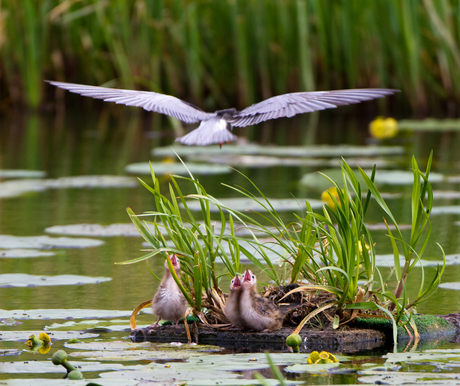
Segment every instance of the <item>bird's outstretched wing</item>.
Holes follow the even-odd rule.
[[[276,96],[255,104],[235,114],[229,121],[232,126],[241,127],[257,124],[267,120],[285,117],[291,117],[295,115],[305,113],[332,108],[339,106],[352,104],[383,97],[389,95],[399,92],[399,90],[389,89],[350,89],[348,90],[322,91],[314,92],[301,92],[284,94]]]
[[[214,114],[205,112],[190,104],[175,97],[158,93],[142,91],[109,88],[76,84],[63,82],[48,81],[48,83],[71,92],[97,99],[103,99],[104,101],[131,106],[136,106],[141,107],[148,111],[151,111],[168,115],[178,119],[186,123],[196,123],[214,116]]]

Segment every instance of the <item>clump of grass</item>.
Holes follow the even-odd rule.
[[[429,215],[431,211],[433,195],[428,179],[432,158],[431,154],[425,173],[421,172],[414,158],[412,164],[414,179],[411,201],[412,209],[412,230],[410,240],[405,240],[394,217],[374,183],[376,167],[369,176],[360,168],[359,173],[366,183],[368,190],[364,197],[361,185],[357,177],[345,160],[341,161],[342,179],[340,183],[328,178],[334,188],[329,191],[330,203],[324,204],[322,213],[314,213],[307,201],[304,215],[295,215],[295,221],[286,223],[255,184],[247,176],[258,196],[246,189],[225,185],[256,202],[265,210],[260,212],[238,211],[224,205],[206,191],[190,172],[190,177],[171,177],[168,197],[160,191],[159,181],[151,168],[153,187],[141,181],[144,186],[154,195],[156,210],[137,216],[128,208],[129,215],[143,237],[153,248],[145,255],[125,263],[139,262],[160,254],[166,257],[168,253],[175,253],[182,261],[182,283],[175,277],[189,303],[202,320],[208,317],[222,321],[225,298],[219,284],[224,274],[230,278],[242,270],[240,256],[244,255],[276,284],[300,283],[299,287],[289,293],[305,291],[325,291],[333,294],[332,300],[307,315],[293,333],[298,333],[305,324],[320,313],[327,311],[334,329],[368,312],[386,315],[393,323],[396,342],[396,324],[412,324],[411,313],[416,305],[433,295],[439,284],[445,267],[445,257],[442,249],[443,265],[437,267],[430,281],[426,283],[424,268],[417,297],[410,302],[407,295],[406,281],[415,264],[419,261],[427,245],[430,235]],[[388,287],[389,278],[384,279],[375,264],[376,246],[364,221],[372,196],[395,227],[394,233],[387,224],[389,240],[393,249],[395,273],[398,283],[394,289]],[[197,193],[184,195],[176,179],[189,181]],[[221,227],[217,232],[211,217],[210,204],[218,208]],[[186,204],[191,199],[200,201],[201,211],[199,219]],[[250,239],[237,236],[236,227],[245,227],[251,235]],[[274,263],[267,253],[276,254],[283,263],[282,269]],[[261,242],[255,231],[271,238],[270,244]],[[242,241],[254,247],[256,252],[244,247]],[[401,271],[400,264],[401,254],[406,261]],[[219,262],[223,263],[223,269],[218,266]]]

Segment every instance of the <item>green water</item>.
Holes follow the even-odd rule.
[[[24,169],[45,171],[48,178],[100,174],[125,175],[124,168],[128,163],[149,161],[152,147],[171,144],[172,132],[152,131],[152,126],[137,116],[122,115],[115,119],[109,118],[106,126],[101,117],[85,117],[78,113],[57,119],[51,116],[26,115],[15,119],[2,118],[0,134],[0,169]],[[0,288],[0,310],[63,309],[131,310],[138,304],[152,297],[157,285],[143,263],[122,266],[113,264],[142,255],[141,237],[94,237],[105,242],[101,247],[61,250],[54,256],[34,258],[0,258],[0,274],[25,273],[36,275],[76,275],[110,277],[111,281],[95,284],[46,287]],[[130,207],[137,213],[154,209],[151,194],[140,185],[132,188],[50,189],[39,192],[31,192],[17,197],[0,199],[0,235],[31,236],[43,235],[45,228],[56,225],[129,223],[125,208]],[[452,175],[460,174],[460,133],[414,133],[405,135],[393,143],[405,146],[406,155],[398,158],[399,169],[409,170],[411,154],[415,155],[422,170],[430,151],[434,150],[434,161],[432,171]],[[333,114],[325,115],[316,126],[298,126],[309,121],[296,120],[292,134],[285,136],[282,142],[287,145],[314,144],[365,144],[367,136],[366,127],[360,120],[353,120],[354,126]],[[254,168],[239,168],[252,179],[267,196],[285,198],[290,196],[319,198],[321,192],[299,186],[298,181],[304,173],[314,172],[316,168],[304,167],[284,167]],[[423,258],[439,260],[441,255],[435,241],[440,243],[447,254],[459,253],[460,234],[459,215],[432,215],[432,239]],[[447,314],[460,311],[460,297],[458,291],[439,289],[435,295],[418,307],[418,312]],[[219,198],[236,196],[234,192],[220,184],[247,186],[245,179],[235,172],[223,175],[198,177],[209,193]],[[400,223],[410,223],[410,186],[391,186],[386,190],[403,195],[388,202]],[[39,331],[49,323],[34,319],[17,326],[0,326],[1,331]],[[263,137],[266,143],[277,142],[277,126],[273,124],[266,130],[254,129],[251,135]],[[357,376],[341,374],[322,378],[323,383],[356,383]],[[458,282],[460,278],[460,264],[447,267],[443,282]],[[372,231],[376,244],[388,244],[388,250],[379,250],[379,253],[392,253],[384,231]],[[434,190],[447,191],[460,191],[459,183],[447,183],[434,184]],[[370,207],[370,222],[382,222],[382,216],[374,204]],[[460,205],[459,199],[439,199],[435,198],[434,205]],[[162,271],[163,261],[159,258],[150,260],[150,266],[159,275]],[[25,349],[24,342],[4,342],[3,348]],[[1,361],[24,360],[32,358],[31,354],[23,353],[18,357],[1,357]],[[421,276],[416,274],[409,277],[408,287],[417,286]],[[129,333],[113,333],[113,338],[126,339]],[[288,125],[282,120],[278,130],[285,130]],[[167,187],[168,177],[162,177],[163,187]],[[3,374],[0,379],[9,379],[10,375]],[[460,346],[451,344],[445,347],[456,348]],[[23,378],[19,373],[11,378]],[[289,375],[290,380],[299,376]],[[142,176],[147,182],[149,176]]]

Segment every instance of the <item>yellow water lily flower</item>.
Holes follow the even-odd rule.
[[[51,347],[51,339],[48,334],[44,333],[41,333],[38,338],[33,334],[34,335],[31,335],[26,343],[33,351],[37,351],[41,353],[41,354],[45,354],[49,352]]]
[[[393,118],[389,117],[390,118],[384,118],[379,116],[369,124],[369,131],[372,137],[379,139],[386,139],[393,138],[398,132],[398,125],[397,121]]]
[[[337,358],[332,354],[325,351],[323,351],[320,353],[316,352],[318,351],[313,351],[307,359],[307,363],[310,364],[318,364],[333,363],[337,363],[339,362]]]
[[[327,190],[322,192],[321,196],[321,200],[329,206],[329,207],[334,208],[335,206],[334,202],[331,197],[331,195],[338,201],[339,198],[337,188],[334,186]]]

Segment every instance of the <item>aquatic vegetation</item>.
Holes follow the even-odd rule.
[[[312,364],[322,364],[333,363],[337,363],[339,362],[337,358],[332,354],[328,352],[324,351],[323,351],[319,353],[317,351],[313,351],[309,356],[307,360],[307,363]]]
[[[80,371],[73,366],[67,359],[67,353],[63,350],[59,350],[54,353],[52,357],[52,361],[54,365],[62,365],[67,371],[67,378],[70,380],[78,380],[83,379],[83,377]]]
[[[326,314],[335,329],[363,314],[383,314],[392,321],[394,328],[394,340],[397,341],[396,324],[413,324],[410,315],[416,305],[431,296],[438,287],[446,262],[442,249],[442,263],[436,266],[434,273],[426,283],[425,272],[422,264],[422,278],[417,296],[409,302],[407,295],[406,281],[413,267],[418,264],[427,245],[431,231],[429,216],[432,208],[433,196],[431,185],[428,181],[431,164],[431,155],[425,172],[420,171],[414,157],[412,161],[413,186],[412,195],[412,219],[410,240],[406,241],[393,215],[375,185],[376,167],[369,175],[360,167],[356,175],[344,159],[341,163],[341,184],[324,174],[331,185],[334,194],[327,193],[332,204],[323,204],[322,213],[314,212],[309,202],[305,200],[306,211],[294,215],[295,221],[286,223],[271,203],[250,179],[245,177],[255,190],[255,194],[246,189],[224,185],[257,204],[260,210],[238,210],[208,194],[191,172],[189,178],[172,175],[168,197],[161,193],[158,181],[152,168],[153,187],[140,180],[154,196],[157,209],[138,216],[128,209],[131,219],[143,237],[153,247],[146,255],[123,263],[138,262],[160,254],[166,257],[171,254],[178,256],[182,266],[182,281],[174,274],[170,260],[166,260],[173,277],[197,316],[202,320],[225,321],[223,310],[225,299],[219,283],[222,276],[233,277],[242,270],[241,254],[266,273],[275,284],[301,283],[283,297],[302,291],[307,297],[317,291],[328,293],[329,299],[306,316],[292,334],[297,334],[304,325],[320,314]],[[398,282],[395,289],[390,289],[388,277],[384,279],[376,265],[376,246],[364,221],[371,196],[384,212],[389,242],[393,250],[394,274]],[[176,180],[180,178],[191,183],[197,193],[184,195]],[[248,238],[235,236],[235,220],[252,235]],[[212,207],[217,211],[222,225],[216,234],[211,217]],[[268,256],[267,250],[278,255],[284,269],[275,266]],[[201,217],[194,216],[190,208],[190,200],[199,204]],[[253,228],[271,238],[271,243],[262,243]],[[259,258],[242,245],[244,241],[255,245]],[[222,232],[228,222],[231,234]],[[362,183],[368,187],[367,194],[363,194]],[[223,263],[224,270],[220,271],[217,261]],[[145,217],[153,217],[153,221],[146,221]]]
[[[145,88],[177,95],[179,91],[200,105],[213,107],[228,105],[228,101],[237,101],[239,105],[248,105],[263,96],[301,90],[317,90],[358,87],[364,85],[401,87],[414,110],[428,108],[449,98],[455,103],[460,99],[458,69],[460,62],[458,26],[458,3],[451,1],[436,2],[430,1],[404,3],[383,1],[357,3],[351,2],[296,1],[292,0],[255,2],[230,1],[182,2],[171,0],[152,2],[142,0],[134,2],[111,4],[89,0],[63,3],[57,0],[42,2],[18,2],[9,0],[2,3],[3,30],[0,40],[2,45],[1,88],[17,103],[24,102],[33,107],[39,106],[46,89],[42,79],[58,79],[87,84]]]
[[[296,334],[290,334],[286,339],[286,344],[293,349],[293,352],[299,352],[299,347],[302,342],[302,339],[300,335]]]
[[[381,117],[377,117],[376,119],[370,122],[369,127],[369,131],[372,137],[381,140],[393,138],[397,135],[399,129],[398,127],[398,123],[395,119],[390,117],[386,118]]]
[[[37,337],[36,338],[35,334],[30,335],[28,340],[26,343],[28,347],[30,347],[31,350],[41,352],[39,353],[44,354],[48,353],[51,347],[51,339],[48,334],[44,333],[42,333]]]

